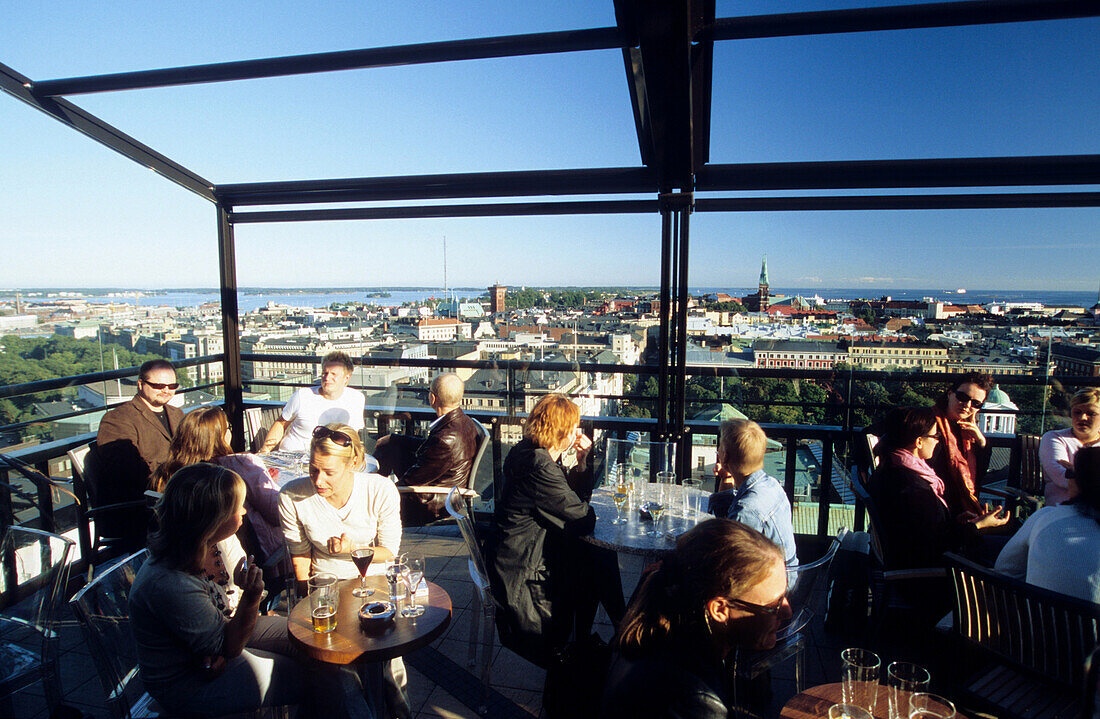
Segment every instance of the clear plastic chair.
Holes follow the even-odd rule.
[[[832,561],[849,530],[842,527],[824,555],[811,563],[801,565],[795,570],[788,572],[788,599],[792,612],[790,620],[777,631],[777,644],[772,649],[756,652],[740,652],[737,663],[737,679],[750,680],[793,657],[795,661],[795,675],[796,693],[805,690],[805,661],[806,639],[804,630],[815,615],[813,604],[814,596],[822,587]]]
[[[13,599],[0,618],[0,715],[11,716],[10,695],[41,681],[48,708],[52,711],[62,702],[63,694],[59,669],[59,643],[57,610],[64,594],[68,578],[70,556],[75,543],[67,538],[36,529],[14,526],[8,528],[0,545],[0,585],[4,595]]]
[[[473,609],[469,642],[468,665],[472,667],[477,665],[478,639],[480,632],[484,632],[481,650],[480,672],[482,691],[477,713],[484,715],[487,711],[491,659],[493,653],[496,603],[491,592],[485,561],[476,537],[473,523],[467,511],[467,504],[459,488],[453,488],[447,497],[446,508],[459,527],[469,553],[468,570],[475,589],[474,594],[477,604]]]
[[[70,600],[70,606],[82,628],[102,686],[108,709],[113,719],[137,719],[162,716],[164,712],[145,691],[139,677],[136,646],[131,633],[128,609],[129,594],[138,571],[147,558],[147,550],[142,550],[118,560],[105,569]]]

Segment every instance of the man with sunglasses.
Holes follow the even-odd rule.
[[[96,440],[98,457],[102,466],[102,480],[94,488],[96,504],[103,505],[142,499],[153,472],[168,457],[171,441],[183,417],[182,410],[168,403],[174,398],[178,383],[173,365],[165,359],[154,359],[140,366],[137,384],[137,391],[132,400],[108,411],[101,420]],[[106,514],[97,519],[100,535],[126,538],[135,547],[143,546],[146,530],[146,512],[139,510]]]

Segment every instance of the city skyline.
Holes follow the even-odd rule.
[[[617,50],[334,73],[73,97],[74,102],[214,182],[557,168],[638,166],[639,158],[620,54]],[[1100,137],[1092,130],[1100,105],[1100,70],[1081,49],[1100,45],[1100,20],[1090,19],[719,43],[715,50],[711,161],[718,163],[847,159],[1100,153]],[[890,289],[945,287],[1096,291],[1100,252],[1100,209],[697,214],[692,219],[690,283],[693,287],[753,287],[761,255],[768,253],[773,286]],[[0,269],[0,285],[193,287],[217,285],[216,233],[213,206],[6,96],[0,98],[0,119],[9,137],[0,169],[5,227],[0,228],[0,251],[13,260]],[[160,7],[122,2],[107,8],[45,2],[37,14],[1,7],[0,61],[35,79],[439,40],[614,25],[612,3],[575,2],[553,7],[499,3],[372,6],[369,15],[351,4],[309,8],[271,8],[254,3]],[[479,287],[509,278],[514,286],[652,286],[658,284],[660,218],[629,215],[309,223],[237,227],[238,283],[243,286],[441,286],[446,235],[449,284]],[[777,10],[769,2],[718,3],[719,17]],[[787,3],[784,12],[842,7],[825,1]]]

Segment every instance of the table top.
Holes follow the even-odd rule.
[[[425,613],[414,619],[397,616],[391,625],[377,632],[368,633],[361,629],[358,619],[358,610],[364,603],[388,598],[388,588],[384,576],[367,576],[367,585],[376,588],[376,593],[370,597],[358,598],[350,593],[361,582],[357,579],[341,580],[336,629],[328,633],[313,632],[308,598],[299,601],[290,614],[288,622],[291,641],[310,657],[332,664],[348,664],[359,661],[378,661],[404,655],[428,644],[442,634],[450,622],[452,613],[451,599],[444,589],[428,581],[428,597],[419,596],[416,601],[425,607]],[[402,599],[398,607],[405,605]]]
[[[637,508],[626,514],[628,521],[623,524],[612,524],[616,514],[612,497],[613,489],[606,487],[595,489],[589,502],[597,514],[597,520],[593,533],[582,538],[589,543],[618,552],[648,556],[660,555],[672,551],[676,537],[712,515],[705,513],[692,512],[688,517],[682,516],[681,508],[675,505],[660,518],[662,537],[649,537],[644,533],[652,528],[652,521],[640,519]],[[710,496],[708,491],[688,489],[704,496]],[[683,487],[676,487],[677,491],[683,491]]]
[[[809,688],[795,696],[785,704],[780,713],[780,719],[820,719],[827,716],[830,707],[842,701],[842,683],[831,683]],[[889,711],[886,687],[880,685],[873,713],[874,719],[888,719]],[[967,719],[961,713],[956,715],[957,719]]]

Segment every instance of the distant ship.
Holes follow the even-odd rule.
[[[967,290],[964,288],[959,288],[955,290],[956,294],[966,294]]]

